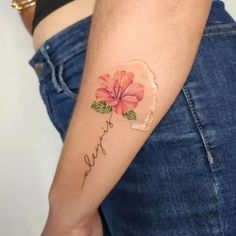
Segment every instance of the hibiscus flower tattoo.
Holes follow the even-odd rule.
[[[100,81],[100,86],[95,93],[96,101],[93,101],[91,108],[98,112],[103,114],[105,113],[109,113],[113,111],[117,114],[121,115],[125,118],[129,120],[136,120],[137,116],[134,110],[133,110],[144,97],[144,92],[145,86],[140,83],[134,81],[135,76],[134,73],[124,70],[117,70],[114,75],[108,74],[103,75],[99,77]]]
[[[133,109],[137,107],[138,103],[143,100],[144,94],[144,90],[145,86],[140,83],[134,81],[134,73],[123,70],[117,70],[113,75],[107,74],[103,75],[99,77],[100,81],[100,86],[95,93],[96,101],[93,101],[91,107],[97,112],[104,114],[110,113],[109,118],[105,121],[105,125],[102,128],[102,133],[100,134],[98,142],[92,154],[86,153],[84,155],[84,162],[87,168],[84,173],[83,183],[82,181],[81,190],[84,186],[87,178],[91,172],[95,165],[97,159],[100,155],[98,154],[102,153],[106,156],[106,150],[104,146],[104,140],[114,125],[112,121],[112,116],[113,112],[119,115],[121,115],[125,118],[132,121],[137,119],[137,115]]]
[[[113,120],[113,115],[115,114],[122,117],[121,119],[127,119],[130,123],[130,128],[136,130],[145,131],[149,129],[153,121],[154,113],[157,109],[157,89],[156,76],[153,70],[149,67],[145,61],[139,60],[133,60],[118,64],[114,69],[109,68],[109,72],[98,77],[99,83],[99,87],[95,89],[94,94],[95,98],[90,107],[95,111],[101,114],[109,114],[101,127],[101,131],[99,134],[97,142],[92,151],[85,152],[83,157],[86,168],[84,172],[81,188],[82,189],[91,173],[95,168],[97,162],[101,156],[107,156],[106,140],[112,132],[115,127]],[[118,125],[118,129],[122,125]],[[144,90],[146,91],[144,95]]]

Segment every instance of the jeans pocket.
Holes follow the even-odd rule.
[[[61,64],[56,67],[57,74],[57,78],[59,82],[65,96],[71,99],[76,100],[79,90],[83,73],[86,49],[84,49],[84,50],[77,54],[73,56]]]
[[[43,101],[48,115],[52,123],[59,133],[62,139],[63,139],[64,135],[64,131],[63,130],[60,126],[58,122],[56,121],[51,102],[48,90],[48,81],[41,81],[39,85],[39,89],[41,97]]]

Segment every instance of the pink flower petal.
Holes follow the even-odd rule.
[[[130,85],[123,94],[124,98],[126,96],[136,96],[139,102],[140,101],[143,99],[144,93],[144,89],[145,89],[144,85],[143,85],[139,83],[134,83]]]
[[[125,109],[123,108],[123,104],[119,103],[118,102],[116,106],[114,106],[114,112],[118,114],[123,114]]]
[[[112,106],[117,114],[122,114],[134,108],[138,105],[138,102],[142,100],[144,95],[144,86],[139,83],[133,83],[134,73],[130,72],[126,72],[125,70],[117,70],[112,77],[108,74],[105,74],[99,77],[101,87],[96,90],[95,95],[96,99],[106,102],[106,104]]]
[[[123,99],[119,101],[115,107],[114,105],[114,111],[119,114],[122,114],[136,107],[138,103],[137,97],[133,96],[127,96],[123,98],[121,98]]]
[[[101,87],[103,87],[113,92],[114,92],[114,87],[116,83],[116,81],[112,78],[111,78],[109,74],[106,74],[101,76],[98,78],[102,81],[100,83]]]
[[[114,95],[117,99],[118,98],[120,90],[120,87],[117,80],[116,81],[116,82],[114,86]]]
[[[139,101],[138,100],[136,96],[126,96],[122,98],[121,102],[125,104],[128,110],[132,110],[131,109],[136,107]]]
[[[115,98],[111,98],[109,99],[108,99],[105,101],[107,105],[112,106],[113,106],[117,105],[118,101],[116,100],[113,99]]]
[[[108,90],[104,88],[98,88],[95,93],[95,97],[99,100],[105,100],[110,97],[110,95],[109,90]]]
[[[98,88],[95,93],[96,100],[97,98],[99,101],[103,101],[106,102],[107,105],[113,106],[117,104],[117,103],[116,99],[112,96],[110,95],[110,91],[104,88]]]
[[[132,86],[133,81],[132,77],[128,77],[130,78],[127,78],[124,84],[121,89],[120,96],[121,98],[123,96],[124,92],[128,89],[131,84]]]
[[[116,71],[116,73],[114,75],[114,80],[118,81],[117,82],[114,87],[115,93],[115,95],[117,98],[118,99],[122,97],[122,95],[127,88],[133,83],[134,74],[131,72],[127,72],[124,70],[120,71]]]
[[[118,114],[122,114],[126,112],[127,111],[127,107],[124,105],[126,104],[124,104],[120,102],[119,104],[118,102],[116,106],[114,106],[114,112]]]

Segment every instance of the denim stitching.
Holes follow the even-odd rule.
[[[191,97],[187,89],[183,87],[182,90],[185,97],[189,106],[192,115],[195,123],[199,132],[205,148],[207,155],[208,160],[210,165],[212,165],[214,162],[214,160],[210,150],[208,141],[204,134],[203,129],[202,127],[199,119],[195,109],[193,105]]]
[[[214,25],[206,26],[206,27],[203,33],[203,37],[209,36],[220,35],[225,35],[232,34],[236,33],[236,23],[227,23],[229,24],[224,24]]]
[[[236,34],[236,30],[231,30],[233,31],[224,32],[210,33],[202,35],[205,37],[209,36],[222,35],[222,36],[227,35],[232,35]]]
[[[59,66],[59,70],[58,74],[59,80],[63,89],[63,92],[70,97],[70,98],[75,99],[77,98],[77,94],[76,94],[69,89],[69,88],[64,81],[62,74],[63,72],[63,65],[61,65]]]
[[[87,47],[87,40],[84,41],[79,43],[70,49],[64,54],[62,59],[57,61],[56,65],[59,65],[65,63],[65,62],[78,54],[82,53]]]
[[[235,26],[236,26],[236,23],[226,23],[226,24],[212,25],[210,25],[206,26],[206,30],[214,29],[223,28],[229,28]]]
[[[48,54],[44,48],[43,46],[42,48],[40,48],[41,53],[42,53],[50,67],[51,68],[52,80],[54,87],[55,88],[57,92],[61,92],[62,90],[62,89],[56,79],[55,67],[51,60],[50,59],[49,55]]]
[[[182,91],[186,99],[190,109],[194,122],[196,125],[199,132],[205,148],[210,166],[214,163],[214,159],[213,158],[210,150],[208,141],[204,134],[203,129],[193,104],[190,94],[187,89],[188,88],[182,87]],[[220,227],[220,234],[223,236],[224,236],[223,228],[222,215],[220,205],[221,202],[220,197],[220,193],[217,181],[215,175],[212,174],[212,176],[214,183],[213,185],[216,197],[218,214]]]

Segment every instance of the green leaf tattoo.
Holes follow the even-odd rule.
[[[108,105],[106,105],[106,103],[102,101],[96,102],[98,101],[93,101],[92,106],[91,104],[91,108],[92,108],[97,112],[102,113],[100,114],[110,113],[112,111],[112,107]]]
[[[136,113],[132,110],[131,110],[127,112],[122,114],[124,118],[128,119],[129,120],[136,120],[137,118]]]

